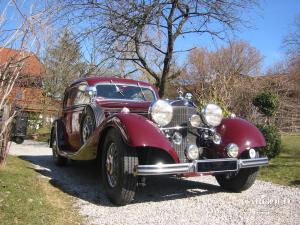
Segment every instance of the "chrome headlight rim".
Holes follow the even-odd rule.
[[[220,106],[216,105],[218,104],[209,103],[201,110],[201,114],[203,121],[206,125],[211,127],[215,127],[221,124],[221,122],[223,118],[223,112]]]
[[[152,121],[153,121],[157,124],[162,127],[168,125],[171,121],[173,117],[173,107],[166,100],[162,100],[160,99],[152,103],[151,107],[149,108],[149,112],[148,112]]]

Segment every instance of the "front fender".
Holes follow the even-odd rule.
[[[177,154],[173,148],[171,144],[160,129],[152,122],[146,118],[142,116],[135,114],[131,114],[119,113],[114,116],[110,121],[111,125],[118,128],[122,135],[124,140],[129,146],[136,147],[149,147],[158,148],[163,150],[167,152],[173,159],[176,163],[180,162]]]
[[[225,118],[227,119],[223,119],[222,123],[217,127],[216,131],[221,135],[222,139],[222,140],[221,144],[217,147],[219,152],[223,155],[225,156],[226,154],[224,150],[225,147],[230,143],[234,143],[238,145],[239,147],[239,155],[249,148],[262,147],[266,145],[265,139],[264,138],[262,134],[257,127],[247,121],[240,118]]]

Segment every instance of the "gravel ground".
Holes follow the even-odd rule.
[[[90,163],[85,163],[71,162],[67,167],[61,168],[54,166],[52,162],[51,151],[45,143],[41,143],[29,141],[25,141],[22,145],[11,144],[10,154],[19,156],[24,159],[29,161],[36,165],[36,171],[49,179],[50,184],[51,184],[68,194],[74,197],[74,205],[82,216],[86,217],[88,224],[202,224],[300,224],[300,189],[283,186],[261,181],[257,181],[251,189],[241,193],[226,193],[220,188],[213,177],[198,177],[181,179],[169,177],[152,177],[147,180],[147,186],[143,188],[139,188],[133,203],[123,207],[116,207],[108,201],[103,190],[96,167]]]

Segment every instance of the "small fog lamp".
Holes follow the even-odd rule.
[[[226,150],[229,157],[237,158],[236,157],[238,156],[239,148],[236,144],[232,143],[231,143],[227,145]]]
[[[214,144],[219,145],[221,142],[221,138],[220,134],[216,133],[214,134],[212,139]]]
[[[198,159],[199,155],[199,150],[197,146],[195,145],[189,145],[186,150],[186,155],[189,160],[194,160]]]
[[[249,157],[252,159],[256,157],[256,153],[255,149],[252,149],[252,147],[249,151]]]
[[[201,123],[201,117],[199,115],[195,114],[193,114],[190,118],[190,123],[192,127],[199,127]]]
[[[182,136],[179,132],[175,132],[172,137],[172,140],[174,144],[179,145],[182,143]]]

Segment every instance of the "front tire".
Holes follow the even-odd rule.
[[[254,183],[256,179],[259,169],[260,168],[256,167],[254,168],[241,169],[237,174],[233,175],[227,174],[218,175],[217,174],[216,179],[220,186],[226,190],[234,192],[240,192],[249,189]]]
[[[138,163],[138,159],[136,149],[130,147],[125,144],[120,134],[117,129],[111,128],[108,132],[105,139],[102,152],[102,179],[105,190],[111,202],[117,205],[125,205],[131,202],[134,197],[137,184],[137,176],[134,175],[134,170]]]

